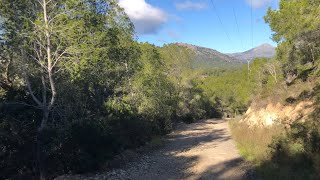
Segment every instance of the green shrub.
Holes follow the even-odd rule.
[[[70,171],[74,173],[82,173],[97,170],[108,160],[112,159],[112,157],[126,149],[135,148],[145,144],[145,143],[151,139],[150,125],[138,118],[132,117],[121,117],[124,119],[116,118],[110,120],[106,119],[94,120],[96,119],[85,120],[71,124],[66,130],[62,136],[63,140],[60,144],[60,149],[52,154],[53,160],[61,159],[57,162],[51,162],[51,164],[55,164],[56,167],[62,166],[63,173],[66,173]]]
[[[39,118],[40,113],[29,107],[29,108],[22,105],[5,105],[0,103],[0,170],[1,178],[6,179],[6,178],[21,179],[30,179],[34,174],[33,169],[35,165],[33,158],[35,154],[35,150],[36,124],[37,123],[36,119]]]
[[[320,162],[319,153],[319,141],[320,136],[318,127],[310,121],[306,123],[296,123],[288,130],[286,134],[274,138],[272,142],[269,146],[270,150],[270,159],[265,159],[257,168],[258,172],[266,179],[319,179],[319,166]]]
[[[250,127],[245,123],[240,123],[239,120],[233,119],[235,120],[230,120],[229,123],[231,129],[232,135],[236,142],[239,149],[240,153],[245,159],[255,163],[255,164],[259,164],[264,161],[268,159],[270,156],[268,145],[272,142],[273,137],[277,136],[282,133],[283,127],[279,126],[275,126],[270,128]]]

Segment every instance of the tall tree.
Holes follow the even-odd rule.
[[[1,29],[3,33],[1,43],[1,59],[5,58],[5,64],[7,68],[12,61],[19,62],[21,75],[24,79],[26,88],[28,93],[32,98],[35,104],[34,106],[42,112],[42,119],[38,121],[37,136],[37,161],[41,179],[46,179],[42,137],[45,132],[49,122],[49,117],[61,94],[59,87],[59,80],[63,76],[71,76],[84,75],[79,73],[93,64],[97,71],[101,72],[105,71],[115,73],[115,69],[112,71],[107,68],[115,68],[114,64],[119,64],[125,69],[124,72],[129,72],[128,63],[128,59],[124,53],[120,58],[117,53],[122,51],[120,45],[115,48],[116,52],[112,52],[112,46],[116,45],[120,40],[124,41],[127,39],[131,40],[133,35],[133,26],[121,8],[117,5],[117,1],[113,0],[4,0],[0,0],[0,13],[3,18]],[[1,87],[11,84],[7,74],[8,71],[6,67],[3,75],[5,82],[1,82]],[[101,81],[103,77],[99,79],[90,79],[96,82]],[[106,65],[96,69],[101,62]],[[102,74],[95,73],[95,77],[99,77]],[[100,104],[103,104],[103,96],[102,99]],[[125,51],[129,54],[132,52]],[[88,74],[84,74],[89,78]]]
[[[286,80],[290,84],[297,76],[305,76],[305,74],[316,69],[318,65],[319,47],[319,38],[320,20],[319,16],[320,10],[320,2],[315,0],[308,0],[292,1],[280,0],[280,8],[276,10],[269,9],[265,17],[265,21],[270,24],[270,26],[273,32],[273,40],[279,43],[277,50],[277,59],[282,61],[282,67]]]

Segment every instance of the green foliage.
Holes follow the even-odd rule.
[[[205,91],[199,87],[199,83],[198,79],[207,71],[205,70],[197,69],[193,69],[192,62],[195,57],[195,53],[186,47],[175,44],[171,44],[165,46],[159,50],[164,60],[168,67],[167,75],[169,79],[173,84],[175,88],[175,93],[170,95],[176,99],[176,105],[175,109],[176,119],[180,119],[186,122],[190,123],[202,118],[209,117],[220,117],[221,115],[217,110],[213,103],[209,101],[209,97],[205,95]]]
[[[301,179],[299,178],[315,179],[319,178],[319,152],[320,148],[319,144],[320,136],[318,126],[315,126],[308,123],[304,124],[296,123],[292,127],[284,136],[279,136],[278,138],[274,139],[272,143],[269,147],[271,148],[271,162],[266,162],[261,166],[263,167],[265,166],[272,167],[272,171],[267,176],[279,177],[283,177],[286,179]],[[285,170],[280,167],[286,167]]]
[[[319,5],[319,1],[308,0],[296,1],[288,1],[282,0],[280,3],[280,10],[273,10],[269,9],[265,18],[266,22],[270,24],[271,29],[274,31],[273,38],[275,41],[280,43],[277,49],[277,58],[282,64],[283,73],[286,79],[288,84],[292,83],[295,78],[297,77],[305,81],[310,76],[317,74],[318,70],[319,58],[320,52],[319,45],[320,32],[319,34],[320,22],[318,16],[320,12]]]
[[[5,105],[1,104],[0,107],[1,114],[0,117],[0,148],[1,146],[0,157],[1,161],[0,164],[1,172],[1,176],[5,178],[7,177],[18,178],[26,178],[33,175],[32,168],[34,163],[33,159],[34,155],[34,148],[35,126],[35,121],[40,115],[39,113],[35,112],[33,108],[15,104],[9,105]]]
[[[247,124],[239,123],[236,119],[229,122],[231,128],[232,134],[236,141],[241,154],[245,159],[254,163],[256,170],[263,179],[318,179],[319,165],[319,132],[318,127],[310,124],[297,124],[293,125],[291,130],[285,131],[284,127],[280,126],[274,126],[270,128],[253,127],[249,128]]]
[[[142,55],[140,61],[141,70],[137,73],[135,75],[132,80],[129,80],[129,90],[128,94],[125,98],[131,105],[137,109],[139,115],[143,116],[146,119],[148,119],[153,122],[156,128],[155,131],[160,134],[168,132],[171,130],[172,123],[171,121],[173,116],[175,104],[175,90],[173,85],[168,79],[166,75],[166,66],[161,58],[161,56],[156,47],[149,44],[141,44],[140,47],[141,47]]]
[[[320,22],[318,17],[319,11],[319,1],[306,0],[298,1],[291,1],[281,0],[279,10],[273,10],[269,9],[265,19],[274,32],[273,39],[279,43],[277,49],[277,56],[274,60],[267,62],[263,62],[254,74],[258,83],[254,86],[257,90],[253,91],[256,95],[256,99],[254,99],[254,105],[261,103],[261,97],[276,102],[281,102],[281,99],[287,99],[287,102],[293,102],[300,101],[307,93],[300,90],[307,88],[303,81],[311,81],[317,79],[319,66],[319,28]],[[281,134],[284,130],[273,132],[277,127],[260,129],[244,127],[237,123],[231,124],[231,128],[241,153],[247,159],[255,162],[257,172],[265,179],[319,179],[319,143],[318,105],[314,105],[316,110],[311,117],[313,118],[304,123],[298,122],[294,124],[287,130],[285,134]],[[309,100],[311,96],[316,99],[317,90],[315,88],[312,94],[307,96]],[[289,93],[298,93],[297,98],[288,98]],[[286,79],[287,87],[281,82]],[[299,78],[302,81],[295,81]]]
[[[77,173],[82,173],[99,169],[99,168],[105,164],[106,160],[110,159],[115,155],[119,153],[125,149],[138,147],[151,139],[151,126],[143,119],[129,115],[126,116],[122,115],[121,117],[117,117],[100,119],[84,119],[80,122],[75,122],[63,128],[57,128],[60,140],[52,142],[61,144],[48,158],[48,164],[53,175],[58,173],[63,174],[70,172]]]
[[[208,73],[201,79],[199,79],[198,87],[204,92],[204,96],[208,98],[211,104],[214,104],[219,110],[222,113],[226,116],[233,117],[237,115],[241,114],[245,112],[253,97],[253,94],[263,91],[266,91],[274,87],[277,82],[276,81],[268,70],[269,65],[270,66],[274,67],[275,72],[279,71],[279,67],[276,67],[275,62],[270,60],[264,59],[257,59],[249,65],[243,65],[242,68],[237,69],[223,70],[216,70],[212,72]],[[281,76],[276,74],[275,74],[275,76]]]
[[[24,73],[27,70],[35,96],[44,101],[44,94],[48,94],[52,90],[48,87],[41,91],[43,84],[48,78],[43,71],[44,64],[42,60],[47,58],[45,48],[41,46],[47,36],[44,32],[46,28],[42,19],[43,15],[39,1],[16,1],[0,0],[0,13],[4,19],[1,26],[2,36],[0,56],[1,71],[0,82],[1,102],[0,133],[1,137],[0,148],[1,163],[1,178],[19,178],[26,179],[39,176],[39,166],[36,154],[36,138],[41,144],[42,161],[45,165],[45,176],[52,177],[61,174],[72,172],[85,172],[98,169],[108,160],[125,149],[139,147],[150,139],[153,126],[148,120],[136,111],[134,105],[117,103],[119,111],[107,105],[115,99],[122,101],[129,91],[127,85],[137,72],[142,70],[141,63],[141,51],[139,46],[133,39],[133,26],[116,2],[112,0],[95,1],[67,0],[56,1],[56,7],[48,3],[48,13],[52,21],[50,25],[50,38],[53,57],[62,59],[54,62],[54,79],[58,96],[49,115],[48,125],[41,133],[37,133],[42,113],[36,108],[29,92],[25,92],[26,86]],[[155,81],[155,76],[150,80]]]
[[[312,31],[318,28],[320,22],[317,16],[319,13],[319,1],[312,0],[308,0],[292,1],[281,0],[279,6],[280,6],[279,10],[273,10],[269,9],[265,18],[266,22],[270,24],[271,29],[275,32],[273,36],[273,39],[278,42],[283,41],[287,41],[287,40],[291,41],[298,37],[301,33],[306,32]]]
[[[133,27],[127,16],[114,0],[68,0],[50,1],[47,6],[50,23],[46,24],[41,4],[37,1],[18,1],[0,0],[0,12],[3,19],[0,29],[3,33],[0,43],[0,137],[1,177],[8,178],[28,179],[42,177],[52,178],[67,173],[84,173],[97,170],[103,166],[116,155],[127,149],[132,149],[143,145],[154,137],[170,132],[175,121],[182,120],[188,122],[193,122],[202,118],[219,115],[214,106],[203,94],[202,89],[198,88],[196,79],[201,73],[192,69],[190,64],[193,54],[185,47],[170,45],[160,48],[146,43],[140,44],[134,40]],[[36,105],[30,90],[26,91],[29,82],[34,94],[46,107],[53,93],[48,70],[52,71],[57,95],[51,109],[47,109],[49,114],[47,124],[40,132],[39,128],[43,121],[43,107]],[[52,50],[53,68],[47,69],[48,61],[48,47]],[[50,40],[49,46],[46,40]]]
[[[219,117],[223,114],[231,116],[243,113],[251,100],[252,94],[263,89],[268,89],[277,84],[278,66],[274,61],[259,59],[250,64],[249,70],[247,66],[237,69],[222,68],[218,69],[196,69],[200,66],[216,66],[217,64],[206,64],[206,58],[196,59],[194,52],[186,47],[175,44],[166,45],[162,48],[146,43],[135,42],[133,25],[115,0],[67,0],[49,1],[47,7],[50,24],[45,21],[43,9],[39,1],[0,0],[1,27],[0,56],[0,139],[0,165],[2,178],[14,178],[27,179],[42,176],[50,178],[67,173],[84,173],[96,170],[104,166],[106,162],[125,150],[142,146],[153,138],[171,131],[174,122],[181,120],[190,123],[202,118]],[[53,94],[52,81],[55,85],[56,97],[51,107],[46,109]],[[53,66],[49,69],[49,55],[52,51]],[[44,112],[48,113],[46,126],[42,129],[42,123],[45,118]],[[307,71],[308,69],[301,67],[298,71]],[[34,96],[42,103],[36,103]],[[42,156],[38,156],[39,151]]]
[[[266,161],[261,165],[260,169],[267,167],[270,171],[268,173],[261,171],[267,177],[273,178],[276,177],[282,177],[285,179],[318,179],[320,176],[319,172],[320,168],[320,144],[319,113],[319,86],[316,86],[314,89],[313,95],[315,99],[315,105],[314,103],[315,110],[310,116],[306,122],[294,122],[286,132],[284,135],[274,138],[272,142],[269,146],[270,149],[271,159]]]
[[[288,104],[307,99],[316,101],[313,106],[315,110],[306,122],[295,122],[290,128],[286,129],[285,134],[278,134],[273,139],[265,132],[262,133],[265,139],[268,139],[268,143],[260,144],[262,140],[257,129],[253,133],[247,136],[248,132],[242,132],[240,128],[233,126],[235,137],[239,144],[241,152],[251,159],[258,161],[256,168],[263,178],[268,179],[319,179],[319,167],[320,162],[319,153],[320,147],[319,142],[320,138],[319,123],[319,90],[318,85],[312,90],[304,91],[308,89],[306,80],[314,84],[318,80],[320,47],[319,41],[320,37],[319,32],[320,22],[318,16],[320,10],[319,1],[309,0],[292,1],[280,0],[280,7],[277,11],[269,9],[265,18],[266,22],[270,24],[270,26],[274,33],[273,40],[279,43],[277,49],[277,56],[275,60],[266,63],[262,66],[264,70],[259,72],[263,75],[259,80],[258,86],[260,90],[255,92],[260,96],[265,97],[274,102],[278,102],[285,98]],[[252,140],[254,145],[261,145],[259,149],[263,149],[267,156],[258,159],[257,152],[260,151],[249,145]],[[275,78],[275,74],[283,76],[284,79],[280,78]],[[286,81],[287,86],[280,82],[284,80]],[[255,99],[256,104],[262,99]],[[288,94],[296,94],[293,96],[288,97]],[[282,72],[279,72],[280,67]]]
[[[255,165],[259,165],[270,158],[270,150],[268,146],[272,143],[273,137],[279,136],[283,132],[284,128],[281,126],[275,126],[271,128],[250,127],[245,123],[239,122],[239,119],[233,119],[229,121],[229,125],[232,133],[232,135],[236,142],[241,155],[247,160],[254,163]]]

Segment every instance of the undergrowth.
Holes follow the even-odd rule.
[[[273,137],[279,135],[283,132],[283,127],[279,126],[274,127],[270,128],[249,127],[247,124],[239,122],[239,120],[233,119],[235,120],[230,120],[229,123],[232,133],[232,135],[236,142],[241,155],[247,160],[252,162],[257,165],[258,164],[267,159],[270,158],[270,152],[268,146],[272,141]]]
[[[280,126],[273,126],[269,128],[248,127],[245,123],[241,123],[237,120],[232,120],[229,122],[233,137],[237,143],[237,146],[242,156],[248,161],[252,162],[258,175],[263,179],[277,179],[281,180],[292,179],[320,179],[320,131],[318,123],[311,121],[304,123],[296,123],[292,125],[290,129],[285,129]]]

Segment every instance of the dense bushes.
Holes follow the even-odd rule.
[[[201,89],[204,95],[210,103],[214,105],[218,109],[220,113],[226,117],[234,117],[243,114],[247,109],[253,98],[257,98],[254,96],[259,93],[269,92],[281,78],[280,67],[278,67],[277,62],[273,60],[262,58],[261,59],[257,58],[250,65],[248,70],[248,65],[244,65],[238,69],[233,69],[227,70],[223,69],[219,70],[214,70],[206,76],[197,80],[197,88]]]
[[[96,119],[84,120],[81,122],[76,122],[71,124],[62,131],[58,129],[60,139],[58,146],[59,148],[54,150],[52,154],[48,157],[48,165],[52,167],[49,168],[52,172],[48,174],[56,174],[57,172],[61,174],[72,172],[73,173],[82,173],[99,169],[105,164],[106,160],[110,160],[115,155],[119,153],[125,149],[138,147],[142,145],[151,138],[151,131],[147,131],[151,128],[149,124],[140,119],[132,117],[116,119],[110,120],[106,119],[94,120]],[[60,167],[60,170],[55,168]]]
[[[281,130],[285,133],[278,135],[272,139],[265,133],[270,141],[262,146],[268,155],[261,159],[253,159],[258,161],[256,168],[265,179],[320,179],[320,163],[320,130],[319,117],[320,113],[319,98],[319,78],[320,46],[319,42],[320,36],[319,30],[320,22],[318,17],[320,1],[305,0],[295,1],[280,0],[279,9],[275,10],[269,9],[265,18],[266,22],[270,24],[271,29],[274,31],[273,36],[273,40],[278,42],[276,62],[282,72],[276,74],[281,74],[283,78],[280,83],[270,84],[271,85],[258,93],[258,95],[274,103],[283,102],[290,104],[295,104],[303,100],[312,101],[314,110],[309,117],[303,117],[307,120],[298,120],[289,126],[286,126],[286,130]],[[239,146],[243,148],[242,143],[254,139],[258,139],[259,135],[255,134],[251,137],[241,138],[241,134],[236,136],[240,136]],[[255,154],[255,151],[248,151],[251,156]],[[241,130],[236,128],[236,133]],[[260,133],[258,131],[253,133]]]
[[[319,130],[318,126],[310,125],[309,123],[305,124],[296,123],[291,127],[293,128],[289,130],[284,134],[274,138],[272,143],[269,145],[270,155],[270,159],[264,159],[261,163],[257,168],[258,170],[265,178],[270,179],[278,178],[285,179],[317,179],[320,177],[319,170],[320,159],[319,154],[320,146],[319,142],[320,138]]]
[[[146,119],[135,115],[122,113],[121,115],[109,117],[85,117],[61,123],[57,122],[51,124],[38,138],[41,138],[44,153],[43,160],[45,164],[46,173],[47,177],[53,177],[60,174],[70,173],[82,173],[97,170],[116,155],[126,149],[139,147],[143,145],[159,132],[158,124],[153,123]],[[37,164],[35,157],[36,151],[36,124],[30,120],[35,115],[34,109],[23,107],[15,110],[15,114],[4,111],[6,116],[1,118],[0,125],[1,129],[0,133],[1,159],[1,176],[5,178],[13,177],[30,178],[35,176]]]
[[[144,64],[130,80],[133,86],[124,86],[120,84],[123,88],[119,93],[112,89],[107,90],[107,96],[97,92],[106,88],[101,84],[95,84],[95,79],[76,79],[71,81],[68,74],[64,74],[57,85],[62,93],[59,97],[54,110],[50,114],[50,122],[48,126],[40,135],[36,134],[38,125],[41,119],[41,112],[28,104],[33,104],[29,96],[22,91],[14,94],[13,90],[8,91],[2,96],[0,124],[1,147],[0,156],[1,176],[7,178],[19,177],[24,178],[37,177],[37,170],[36,147],[37,139],[41,139],[44,166],[46,177],[53,177],[67,173],[83,173],[96,170],[104,166],[106,162],[126,149],[135,148],[143,145],[155,136],[162,135],[170,131],[174,122],[180,120],[192,122],[205,117],[218,115],[214,107],[202,97],[200,91],[194,92],[180,88],[180,92],[166,77],[161,74],[165,71],[158,68],[158,74],[153,70],[144,69],[150,68],[149,64]],[[145,63],[149,63],[155,59],[154,58],[144,59]],[[158,59],[161,63],[165,63],[159,55]],[[148,46],[156,52],[155,48],[150,45],[142,45]],[[142,75],[146,72],[154,74]],[[104,103],[98,103],[101,99]],[[80,76],[85,77],[86,73]],[[27,97],[26,100],[20,97]]]
[[[283,126],[274,126],[270,128],[253,127],[249,128],[245,123],[240,123],[236,120],[232,120],[230,123],[232,134],[236,141],[240,152],[243,157],[254,164],[256,170],[263,179],[319,179],[319,165],[320,161],[319,154],[320,147],[319,140],[320,142],[319,126],[312,125],[308,123],[306,124],[297,123],[292,126],[292,129],[285,130]]]
[[[256,170],[263,179],[319,179],[319,167],[320,159],[319,155],[320,151],[320,136],[319,125],[308,123],[296,123],[288,130],[281,126],[274,126],[269,128],[255,127],[249,128],[247,124],[238,122],[237,120],[230,121],[230,125],[234,139],[237,141],[237,145],[242,156],[247,160],[252,162],[255,166]]]
[[[0,107],[1,114],[0,121],[0,168],[0,172],[1,176],[5,178],[12,177],[18,177],[24,175],[28,176],[33,175],[32,167],[35,165],[34,155],[35,129],[35,120],[40,116],[33,109],[28,107],[15,105],[10,107],[4,106]]]
[[[316,15],[319,13],[319,1],[311,1],[307,0],[295,1],[280,1],[280,2],[280,8],[277,10],[269,10],[265,18],[266,22],[270,24],[271,28],[274,32],[273,39],[280,44],[277,49],[277,59],[281,63],[281,67],[287,86],[293,86],[300,83],[304,87],[307,81],[312,82],[313,86],[319,79],[319,53],[320,55],[319,32],[320,22]],[[294,89],[294,93],[301,93],[295,100],[290,97],[286,99],[288,103],[293,103],[304,99],[308,99],[315,102],[313,106],[315,109],[305,122],[297,122],[293,123],[284,135],[275,139],[270,146],[272,156],[270,160],[264,163],[262,167],[266,167],[271,169],[269,175],[273,175],[273,178],[294,179],[319,179],[320,150],[319,107],[319,90],[318,85],[309,92],[298,89]],[[294,16],[291,12],[297,12]]]
[[[193,82],[195,78],[189,74],[195,74],[186,63],[192,55],[186,48],[177,46],[171,47],[178,50],[173,52],[169,47],[159,48],[146,43],[140,44],[134,40],[133,25],[114,0],[99,1],[99,9],[96,1],[76,0],[46,1],[47,12],[38,1],[24,1],[0,0],[0,13],[4,19],[1,25],[0,59],[0,178],[19,178],[23,179],[52,178],[58,175],[69,173],[84,173],[100,169],[116,155],[127,149],[136,148],[143,145],[154,137],[170,132],[175,121],[182,120],[190,122],[212,115],[218,114],[213,104],[207,100]],[[46,11],[49,17],[54,17],[49,25],[42,15]]]
[[[232,135],[236,142],[241,155],[247,160],[259,165],[262,162],[269,159],[271,155],[270,150],[268,146],[272,143],[274,137],[280,136],[285,129],[281,126],[275,126],[270,128],[254,127],[249,127],[249,125],[244,122],[240,122],[237,118],[229,121],[229,125],[232,133]]]

